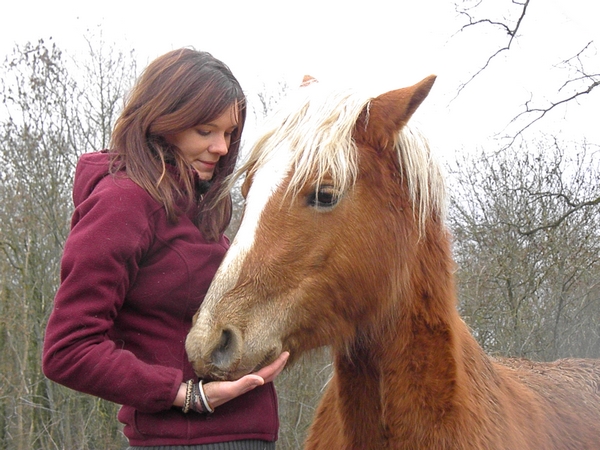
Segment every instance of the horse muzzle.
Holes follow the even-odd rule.
[[[274,361],[281,352],[281,344],[270,345],[266,347],[262,345],[258,346],[244,339],[244,335],[238,327],[230,325],[208,329],[197,322],[191,330],[186,339],[186,350],[195,372],[200,378],[215,380],[225,380],[229,381],[238,379],[243,376],[256,371]]]

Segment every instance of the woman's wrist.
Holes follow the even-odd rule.
[[[196,382],[190,379],[186,383],[182,383],[173,406],[181,406],[183,412],[187,414],[190,410],[199,413],[213,413],[214,409],[210,402],[208,397],[205,393],[202,380]]]
[[[186,383],[181,383],[180,387],[179,388],[175,399],[173,403],[173,406],[178,407],[183,407],[184,405],[186,395],[187,387]]]

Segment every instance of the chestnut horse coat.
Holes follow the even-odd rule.
[[[243,189],[247,204],[241,227],[213,282],[185,345],[199,376],[233,380],[272,361],[283,350],[289,350],[292,359],[307,350],[328,344],[334,351],[334,373],[319,406],[305,447],[309,449],[436,449],[506,449],[600,449],[600,363],[590,360],[565,360],[549,363],[495,359],[485,355],[457,313],[453,263],[449,233],[444,223],[445,189],[439,166],[432,160],[426,140],[405,124],[434,85],[432,76],[415,85],[370,98],[344,92],[320,97],[318,83],[308,83],[306,99],[276,118],[273,126],[258,141],[241,171],[247,174]]]

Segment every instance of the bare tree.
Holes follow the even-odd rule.
[[[525,143],[531,138],[534,125],[544,125],[550,116],[560,119],[559,112],[565,113],[566,107],[577,108],[579,103],[591,95],[600,92],[597,88],[600,83],[600,67],[598,63],[596,44],[591,40],[586,42],[572,55],[566,58],[557,55],[555,64],[551,69],[556,72],[557,79],[554,91],[543,92],[536,86],[531,88],[530,98],[521,105],[516,107],[514,117],[505,127],[502,136],[496,136],[502,139],[501,152],[513,148],[528,150],[536,145]],[[501,1],[481,0],[461,0],[454,3],[458,14],[466,20],[459,32],[470,33],[478,31],[486,31],[497,38],[497,45],[489,50],[487,57],[478,68],[458,90],[459,94],[477,77],[510,59],[511,51],[517,42],[525,35],[533,32],[532,25],[536,19],[536,10],[531,8],[531,0],[505,0]],[[550,190],[543,195],[530,194],[529,201],[538,202],[539,208],[545,207],[550,199],[559,203],[561,213],[535,223],[523,224],[519,231],[523,236],[527,234],[550,233],[552,229],[559,228],[574,215],[584,214],[583,210],[597,211],[600,200],[598,191],[590,190],[577,198],[566,195],[561,186],[546,186]],[[499,58],[500,54],[505,56],[504,61]]]
[[[555,138],[537,144],[508,149],[499,153],[481,153],[478,158],[464,156],[455,163],[451,171],[452,200],[450,218],[454,235],[462,311],[486,351],[547,360],[569,355],[592,357],[600,357],[600,337],[598,323],[600,311],[600,209],[596,204],[590,205],[587,199],[600,197],[599,177],[600,165],[598,149],[585,143],[574,150]]]
[[[2,364],[5,381],[2,385],[4,403],[6,432],[15,448],[24,449],[39,445],[43,421],[38,419],[38,411],[47,419],[46,384],[40,369],[40,353],[43,337],[43,321],[51,303],[58,269],[59,250],[66,235],[68,189],[66,185],[72,165],[68,136],[67,123],[58,119],[69,112],[69,99],[76,95],[74,87],[61,64],[62,55],[55,45],[47,45],[41,41],[36,45],[28,44],[14,52],[4,65],[3,102],[10,117],[3,124],[1,162],[4,171],[3,179],[0,245],[9,264],[3,267],[3,335],[6,360]]]
[[[114,419],[115,406],[91,397],[78,394],[48,381],[41,372],[41,351],[45,324],[58,283],[59,263],[72,209],[71,190],[75,162],[80,154],[93,149],[90,145],[101,142],[106,129],[97,129],[91,124],[104,113],[106,124],[113,120],[116,110],[111,104],[118,95],[116,89],[109,91],[96,79],[96,84],[81,83],[72,76],[72,62],[51,42],[39,42],[16,47],[2,65],[1,95],[5,118],[0,124],[0,187],[0,249],[5,258],[0,261],[0,339],[3,351],[0,357],[0,404],[1,414],[0,447],[19,449],[44,448],[110,448],[124,445],[124,440]],[[97,53],[91,53],[89,67],[103,66]],[[92,100],[101,92],[105,95]],[[107,100],[107,106],[98,105]]]
[[[123,105],[125,95],[131,87],[137,72],[137,66],[134,51],[132,50],[126,53],[105,42],[101,29],[85,37],[88,49],[88,56],[81,61],[74,60],[76,69],[75,73],[79,75],[79,84],[86,87],[81,93],[80,108],[82,113],[78,115],[78,127],[84,132],[82,137],[86,140],[80,144],[78,148],[103,149],[108,147],[114,123]]]

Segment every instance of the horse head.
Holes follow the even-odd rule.
[[[361,330],[394,312],[392,302],[411,283],[407,262],[414,258],[420,235],[430,222],[440,222],[443,188],[436,166],[432,166],[426,141],[405,125],[434,85],[435,77],[431,76],[413,86],[369,98],[348,91],[324,93],[318,83],[305,82],[299,103],[275,117],[271,128],[258,140],[241,170],[246,176],[242,189],[246,204],[240,228],[213,281],[186,340],[188,356],[199,376],[216,379],[236,379],[269,363],[284,350],[290,351],[291,359],[297,358],[303,351],[325,345],[343,346]]]

